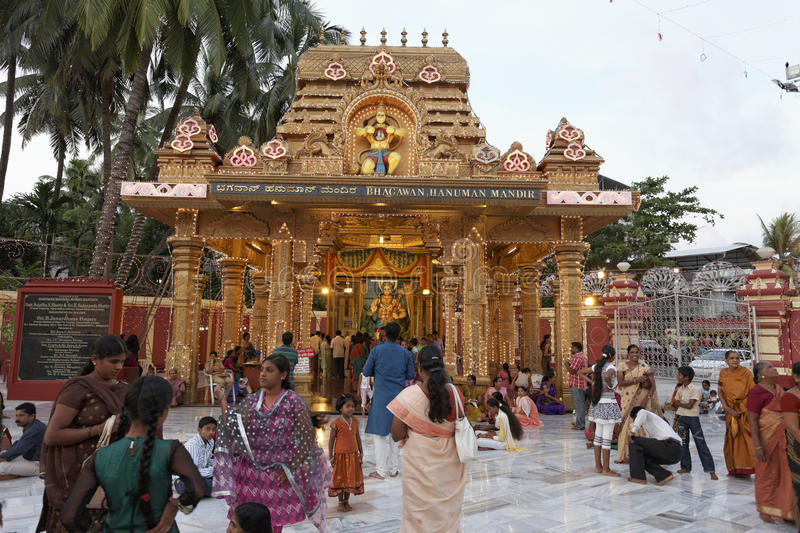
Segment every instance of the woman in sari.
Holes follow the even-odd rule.
[[[641,350],[637,345],[633,344],[627,347],[627,359],[620,364],[617,375],[619,386],[621,390],[621,402],[622,418],[618,438],[618,450],[616,463],[628,463],[628,449],[630,433],[630,426],[633,421],[630,416],[631,410],[635,407],[640,406],[658,415],[663,416],[657,395],[653,370],[647,364],[640,360]],[[647,436],[644,430],[640,429],[635,436],[643,437]]]
[[[263,361],[259,377],[260,391],[247,397],[239,408],[228,406],[223,388],[216,389],[221,404],[222,416],[217,435],[213,487],[215,496],[224,496],[229,506],[228,519],[232,517],[234,509],[245,502],[261,503],[271,511],[273,532],[280,533],[283,526],[300,522],[308,518],[321,532],[325,528],[326,492],[331,482],[331,472],[323,453],[317,444],[315,432],[306,404],[291,388],[289,378],[289,362],[282,354],[272,354]]]
[[[544,415],[563,415],[565,409],[563,404],[556,396],[557,392],[555,382],[555,374],[550,370],[542,380],[539,393],[536,397],[535,403],[539,412]]]
[[[516,404],[512,411],[523,427],[529,427],[542,426],[544,425],[539,419],[537,407],[527,394],[524,387],[520,386],[516,388]]]
[[[463,400],[458,389],[448,383],[448,377],[444,369],[442,355],[435,345],[427,345],[418,352],[419,369],[422,382],[406,388],[387,406],[394,415],[391,431],[394,441],[403,441],[402,489],[403,499],[403,514],[400,533],[455,533],[461,531],[461,518],[465,485],[465,466],[459,459],[455,439],[455,421]]]
[[[169,377],[167,380],[171,387],[173,392],[173,397],[169,407],[174,407],[182,404],[183,400],[182,397],[186,390],[186,382],[178,375],[177,369],[174,368],[169,371]]]
[[[59,392],[44,436],[40,464],[45,479],[44,502],[36,532],[63,533],[67,531],[61,522],[61,510],[77,479],[85,460],[93,454],[106,422],[109,418],[120,413],[129,386],[125,383],[117,381],[116,377],[122,369],[126,356],[126,348],[121,339],[113,335],[103,335],[95,342],[90,360],[80,377],[70,379]],[[88,518],[93,521],[102,521],[105,512],[97,510],[88,510]]]
[[[754,380],[756,384],[748,393],[747,406],[750,429],[755,452],[755,494],[756,506],[762,520],[769,523],[775,523],[774,517],[786,520],[794,520],[794,497],[791,474],[787,460],[785,426],[780,407],[783,390],[777,383],[778,373],[771,363],[763,360],[754,366]]]
[[[542,353],[541,366],[541,373],[546,376],[550,370],[550,367],[552,355],[552,349],[551,334],[545,334],[541,343],[540,344],[540,349]]]
[[[484,406],[489,399],[495,392],[500,393],[503,397],[505,399],[507,395],[507,387],[503,386],[501,377],[497,376],[494,380],[492,386],[488,387],[484,395]]]
[[[796,528],[800,531],[800,476],[800,424],[798,420],[800,413],[800,362],[795,362],[792,367],[792,376],[795,382],[795,386],[781,396],[780,406],[786,427],[787,453],[788,463],[791,474],[791,478],[794,491],[795,515]]]
[[[747,408],[746,404],[749,391],[754,386],[753,375],[749,370],[740,365],[740,353],[732,350],[726,353],[726,362],[729,368],[723,368],[719,373],[718,395],[725,414],[726,430],[724,444],[724,454],[726,465],[731,476],[748,476],[754,473],[755,462],[753,445],[747,420]]]
[[[483,419],[485,414],[484,397],[478,389],[476,385],[476,377],[472,374],[466,377],[468,378],[466,384],[461,391],[465,399],[465,404],[466,414],[471,423]]]
[[[509,390],[512,383],[513,374],[512,374],[508,363],[503,363],[502,368],[498,373],[498,377],[502,379],[502,386]]]

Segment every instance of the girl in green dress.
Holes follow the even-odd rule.
[[[108,533],[178,533],[174,519],[180,506],[194,506],[204,494],[205,484],[189,454],[179,441],[159,439],[172,397],[172,390],[168,382],[160,377],[148,376],[137,379],[127,394],[118,432],[125,436],[108,446],[98,449],[84,464],[77,481],[62,510],[62,522],[69,532],[102,531]],[[108,513],[101,531],[98,524],[92,524],[86,508],[99,486],[104,488],[108,506]],[[174,473],[180,477],[186,488],[179,501],[172,498],[171,477]]]

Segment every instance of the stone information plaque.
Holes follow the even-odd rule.
[[[22,380],[55,381],[65,381],[80,374],[90,355],[91,346],[95,339],[109,331],[109,324],[111,319],[112,295],[52,294],[26,294],[24,300],[18,377]]]

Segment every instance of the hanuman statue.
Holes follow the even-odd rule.
[[[393,126],[386,123],[386,110],[382,103],[377,110],[375,118],[375,123],[355,130],[356,136],[365,137],[370,144],[370,150],[361,166],[361,174],[392,174],[400,163],[402,156],[396,151],[390,151],[390,144],[395,138],[400,139],[407,134],[407,129]]]

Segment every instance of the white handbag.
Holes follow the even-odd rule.
[[[476,435],[470,423],[465,414],[460,397],[454,385],[450,384],[449,385],[455,397],[456,407],[455,439],[458,454],[461,462],[466,463],[472,460],[476,457],[478,449]]]

